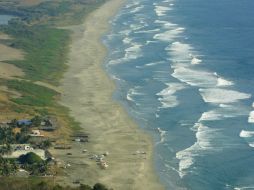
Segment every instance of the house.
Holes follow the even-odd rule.
[[[22,155],[24,155],[30,152],[32,152],[36,154],[42,158],[44,161],[46,158],[45,151],[41,149],[35,149],[28,144],[15,144],[11,145],[13,150],[15,150],[10,154],[3,155],[4,158],[18,158]]]
[[[25,125],[23,126],[28,126],[32,125],[32,121],[30,120],[24,119],[22,120],[18,120],[17,123],[18,126],[22,126]]]
[[[24,148],[25,151],[29,151],[34,149],[29,145],[25,145]]]
[[[35,137],[42,137],[45,136],[40,133],[40,130],[32,130],[31,134],[30,135],[30,136]]]

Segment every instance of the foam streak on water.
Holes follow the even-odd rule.
[[[217,14],[202,14],[204,10],[211,11],[213,6],[225,5],[225,1],[216,0],[212,2],[199,0],[191,1],[161,0],[152,1],[142,0],[129,0],[112,22],[113,30],[108,36],[109,57],[106,64],[113,76],[117,76],[116,80],[117,86],[116,99],[122,102],[131,116],[135,118],[140,126],[152,133],[157,141],[156,150],[160,155],[158,171],[168,189],[212,190],[217,189],[231,189],[250,186],[237,174],[242,171],[246,176],[250,173],[254,175],[254,171],[249,172],[236,152],[247,153],[254,148],[254,105],[252,95],[251,84],[248,89],[244,83],[245,78],[249,77],[252,53],[248,55],[248,59],[243,57],[234,57],[235,54],[242,54],[253,51],[247,48],[237,49],[241,42],[234,43],[242,36],[233,37],[234,27],[235,20],[217,25],[224,17],[216,18]],[[230,175],[232,165],[227,166],[226,159],[235,159],[239,166],[233,166],[236,172]],[[231,36],[231,38],[226,47],[223,40]],[[223,167],[214,167],[213,164],[219,165],[223,163]],[[237,34],[242,32],[238,27]],[[192,9],[196,11],[188,12],[188,9]],[[234,15],[237,19],[240,13]],[[242,23],[243,28],[247,23]],[[224,8],[222,12],[228,12]],[[244,67],[250,67],[246,71]],[[235,0],[232,4],[239,2]],[[193,6],[196,2],[197,6]]]

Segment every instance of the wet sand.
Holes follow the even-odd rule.
[[[81,123],[82,131],[89,134],[89,143],[73,142],[71,150],[54,150],[54,154],[63,163],[67,166],[64,177],[58,177],[56,181],[68,184],[72,184],[75,180],[92,185],[97,182],[101,182],[116,190],[157,190],[164,189],[160,183],[154,171],[152,151],[153,151],[153,143],[151,137],[139,128],[132,120],[119,104],[112,99],[112,94],[115,89],[114,83],[105,72],[102,65],[106,55],[106,49],[101,42],[101,36],[110,28],[109,20],[123,4],[125,0],[111,0],[89,15],[83,25],[72,27],[73,37],[70,47],[69,62],[69,68],[64,77],[61,88],[63,92],[62,100],[62,104],[70,108],[72,116]],[[110,153],[105,159],[110,167],[104,170],[97,165],[95,160],[90,159],[91,155],[103,154],[105,151]],[[67,156],[68,151],[72,154]],[[86,149],[86,153],[81,152]]]

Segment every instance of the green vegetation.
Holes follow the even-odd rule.
[[[93,187],[86,185],[80,184],[80,185],[76,187],[72,187],[68,186],[64,187],[58,184],[55,185],[53,180],[42,180],[37,178],[33,178],[27,179],[28,178],[22,179],[18,179],[12,180],[8,178],[4,178],[4,180],[0,180],[0,190],[7,190],[5,189],[12,190],[111,190],[109,189],[103,185],[99,184],[95,184],[94,187]]]
[[[0,175],[3,176],[8,176],[12,174],[16,173],[18,167],[16,162],[14,161],[16,160],[9,159],[5,159],[0,156]]]
[[[9,89],[13,89],[23,95],[22,96],[18,98],[16,98],[10,99],[14,102],[18,104],[24,105],[37,106],[54,106],[55,104],[55,98],[58,94],[57,92],[48,88],[29,82],[22,80],[10,80],[5,83],[8,87]]]
[[[48,162],[41,159],[39,156],[32,152],[30,152],[24,155],[21,155],[18,159],[18,160],[22,167],[23,168],[27,171],[32,175],[39,176],[41,176],[47,173],[49,168],[48,166]]]
[[[15,144],[13,143],[19,144],[28,143],[29,139],[28,132],[28,128],[25,126],[24,125],[21,129],[21,131],[17,133],[14,133],[12,128],[10,127],[0,127],[0,145],[2,145],[0,149],[0,153],[2,153],[3,154],[8,152],[12,150],[11,149],[10,144]]]
[[[10,35],[14,37],[10,44],[14,48],[21,49],[26,52],[24,60],[12,61],[8,62],[16,65],[16,66],[21,68],[26,74],[25,78],[30,80],[37,81],[43,81],[54,84],[58,84],[59,80],[61,77],[66,67],[65,63],[67,59],[66,57],[69,39],[69,32],[66,30],[53,28],[49,28],[45,26],[38,25],[32,26],[28,26],[18,20],[14,20],[7,26],[3,27],[3,32]]]
[[[9,96],[5,104],[6,109],[21,115],[19,118],[29,115],[31,116],[38,115],[52,115],[58,119],[62,127],[60,132],[64,130],[66,126],[78,129],[80,125],[73,118],[69,116],[69,110],[61,105],[57,102],[59,94],[58,92],[46,87],[49,84],[57,86],[64,72],[67,68],[66,64],[67,60],[68,45],[70,41],[70,30],[57,28],[56,26],[61,26],[72,25],[80,23],[87,14],[107,0],[63,0],[45,1],[34,6],[20,6],[20,0],[8,0],[0,1],[0,11],[2,12],[19,16],[19,18],[12,20],[8,25],[0,26],[0,31],[13,37],[7,40],[1,40],[1,42],[11,47],[19,49],[24,52],[24,60],[5,60],[5,62],[12,64],[22,69],[26,75],[22,78],[12,80],[0,79],[0,85],[7,86],[10,90],[18,92],[19,96],[13,97]],[[2,176],[13,176],[19,168],[24,169],[33,176],[38,176],[56,174],[56,172],[49,172],[51,165],[50,160],[45,161],[32,152],[21,156],[16,160],[3,158],[0,156],[0,190],[22,190],[85,190],[108,190],[103,184],[97,184],[92,187],[81,184],[77,187],[64,187],[54,184],[52,178],[46,179],[29,177],[24,179],[18,178],[5,178]],[[29,136],[31,126],[17,126],[17,121],[13,120],[8,128],[0,128],[0,134],[1,154],[5,154],[12,151],[11,143],[29,143],[31,139]],[[31,146],[46,149],[51,145],[50,140],[45,140]],[[38,118],[34,117],[32,127],[36,127],[40,122]],[[44,82],[45,85],[39,85],[36,81]],[[22,130],[13,130],[18,127]]]
[[[23,7],[17,6],[19,0],[4,0],[7,2],[2,5],[0,3],[0,11],[3,13],[16,15],[21,17],[23,21],[29,24],[38,23],[43,23],[49,25],[72,25],[77,24],[89,13],[107,0],[63,0],[45,1],[38,5],[26,7],[22,6]]]
[[[30,152],[25,155],[21,155],[18,160],[21,164],[41,164],[43,161],[39,156],[32,152]]]

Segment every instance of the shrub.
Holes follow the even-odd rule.
[[[105,185],[104,187],[104,185],[100,183],[96,183],[93,188],[93,190],[108,190],[108,187],[107,189]]]
[[[18,158],[19,162],[21,162],[23,164],[38,164],[43,162],[43,161],[39,156],[32,152],[28,153],[26,155],[22,155]]]

